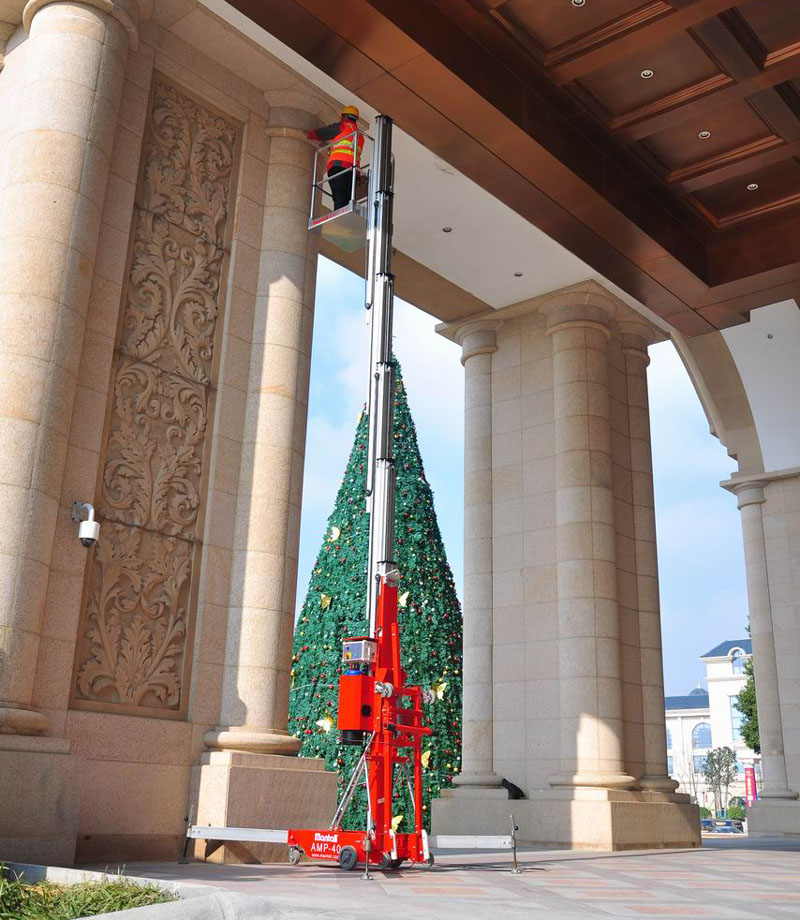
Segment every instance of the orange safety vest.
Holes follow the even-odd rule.
[[[333,139],[329,152],[327,164],[328,169],[334,164],[339,164],[347,168],[360,165],[360,159],[364,143],[364,136],[359,132],[356,123],[346,119],[341,122],[339,133]],[[354,161],[354,148],[357,144],[357,154]],[[354,137],[357,133],[357,140],[354,145]]]

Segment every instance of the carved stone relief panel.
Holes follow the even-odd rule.
[[[104,523],[91,567],[76,654],[72,706],[180,719],[186,712],[194,603],[194,571],[198,566],[205,484],[204,477],[214,379],[214,355],[220,309],[219,296],[225,261],[238,127],[159,79],[154,88],[136,205],[129,273],[123,304],[100,486],[99,514]]]

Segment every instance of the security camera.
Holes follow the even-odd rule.
[[[74,502],[72,506],[72,519],[79,522],[78,533],[78,537],[81,544],[86,548],[90,548],[96,544],[99,537],[100,529],[100,524],[95,519],[95,511],[92,503]],[[84,511],[88,517],[84,520],[83,517]]]

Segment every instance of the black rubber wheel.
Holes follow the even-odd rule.
[[[300,848],[293,846],[289,846],[288,860],[291,865],[296,865],[300,862],[301,856],[301,852]]]
[[[338,860],[341,869],[345,871],[350,871],[357,865],[358,858],[356,849],[352,846],[347,845],[342,848],[339,854]]]
[[[427,861],[422,864],[424,869],[429,869],[434,866],[435,862],[434,854],[430,853]]]
[[[389,868],[396,870],[400,868],[403,864],[405,860],[402,858],[390,859]]]

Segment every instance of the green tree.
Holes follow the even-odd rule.
[[[430,803],[459,771],[461,744],[462,632],[461,612],[435,513],[432,490],[426,478],[399,366],[395,361],[396,385],[393,414],[395,455],[397,472],[395,557],[401,576],[399,588],[399,618],[402,658],[410,682],[432,690],[433,701],[422,708],[434,735],[423,744],[423,791],[425,826],[430,827]],[[368,420],[363,412],[357,425],[354,444],[314,568],[294,636],[289,730],[302,740],[301,756],[324,758],[328,769],[340,772],[340,793],[359,757],[361,747],[339,745],[336,725],[342,638],[366,634],[366,572],[368,548],[369,518],[365,508]],[[345,818],[345,828],[362,828],[366,817],[365,792],[360,787]],[[393,814],[407,816],[399,830],[411,827],[411,806],[404,788],[398,781]]]
[[[747,676],[747,681],[738,695],[735,707],[744,717],[740,729],[742,740],[756,753],[761,753],[760,742],[753,660],[752,657],[745,662],[744,669]]]
[[[704,775],[707,786],[714,792],[715,800],[715,811],[722,811],[727,803],[729,786],[736,778],[738,771],[735,752],[728,746],[712,749],[705,758]]]

